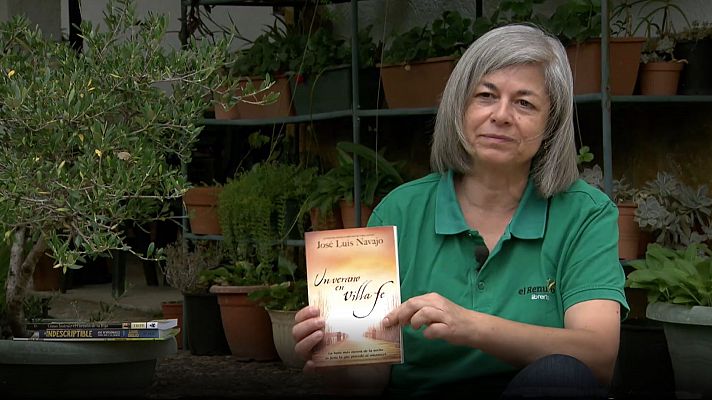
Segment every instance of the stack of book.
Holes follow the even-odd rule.
[[[119,340],[123,341],[144,340],[163,340],[176,336],[180,329],[177,325],[177,319],[163,319],[140,322],[100,322],[78,321],[44,320],[34,320],[26,323],[26,329],[33,334],[28,338],[20,338],[20,340],[61,341],[106,341]]]

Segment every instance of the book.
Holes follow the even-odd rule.
[[[167,329],[133,329],[111,328],[78,328],[56,329],[43,329],[37,330],[26,340],[55,341],[95,341],[118,340],[157,340],[166,339],[174,336],[179,332],[179,328],[176,327]]]
[[[32,320],[26,324],[26,330],[54,329],[91,329],[95,328],[128,329],[168,329],[177,327],[177,319],[161,319],[148,321],[134,322],[106,321],[100,321],[96,322],[90,321],[62,320],[49,320],[44,319],[40,320]]]
[[[395,226],[383,226],[307,232],[305,236],[305,246],[309,304],[319,308],[326,325],[324,339],[315,349],[312,359],[318,367],[328,366],[382,363],[403,363],[401,328],[397,326],[386,329],[381,325],[385,315],[401,303],[399,269],[397,250],[397,231]]]

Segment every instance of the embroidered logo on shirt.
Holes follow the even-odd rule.
[[[523,287],[518,290],[518,294],[524,296],[529,296],[531,300],[550,300],[549,294],[554,294],[556,289],[556,284],[555,280],[548,278],[545,285],[539,286],[527,286]]]

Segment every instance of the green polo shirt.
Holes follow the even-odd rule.
[[[475,247],[484,244],[482,237],[467,225],[456,197],[452,172],[445,174],[432,174],[400,186],[383,199],[370,218],[369,225],[397,225],[402,300],[431,292],[436,292],[463,307],[520,322],[543,326],[564,327],[564,311],[579,302],[595,299],[610,299],[620,302],[624,316],[628,307],[624,295],[624,274],[618,258],[617,208],[605,194],[578,179],[569,189],[547,200],[539,195],[532,181],[528,183],[519,206],[501,238],[484,263],[480,266],[474,257]],[[514,367],[476,349],[452,345],[442,340],[427,340],[421,332],[408,326],[403,329],[404,364],[392,366],[391,386],[392,392],[425,393],[442,385],[452,384],[491,374],[513,371]]]

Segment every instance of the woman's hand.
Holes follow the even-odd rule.
[[[307,306],[298,311],[295,317],[295,323],[292,330],[292,334],[295,341],[295,351],[302,359],[306,360],[304,367],[304,372],[314,372],[316,368],[311,358],[316,345],[320,343],[324,336],[325,321],[320,316],[320,310],[312,306]]]
[[[320,315],[320,310],[312,306],[306,306],[295,314],[295,324],[292,330],[292,334],[295,341],[295,352],[306,361],[303,371],[307,373],[319,372],[323,377],[327,385],[335,394],[344,395],[367,395],[372,396],[381,395],[390,378],[390,364],[375,364],[348,366],[340,366],[317,368],[312,360],[314,349],[324,337],[325,321]]]
[[[476,313],[456,304],[436,293],[429,293],[424,295],[411,298],[385,316],[383,323],[387,327],[398,325],[411,325],[414,329],[418,329],[422,326],[427,326],[423,333],[427,339],[442,339],[456,345],[467,345],[472,346],[474,338],[473,319]]]

